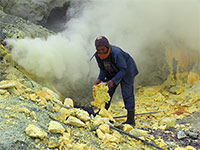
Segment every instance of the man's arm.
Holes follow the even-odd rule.
[[[107,74],[100,59],[96,58],[98,57],[96,55],[95,57],[97,61],[98,67],[99,65],[100,72],[98,76],[98,80],[99,78],[102,82],[104,80]]]
[[[115,56],[115,62],[118,68],[119,68],[119,72],[112,78],[112,81],[117,85],[119,83],[126,73],[127,65],[126,61],[122,55],[121,53],[117,53]]]

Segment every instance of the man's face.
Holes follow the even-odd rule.
[[[100,54],[106,54],[107,52],[107,47],[105,46],[101,46],[97,47],[97,53]]]

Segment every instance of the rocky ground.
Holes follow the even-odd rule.
[[[92,150],[99,149],[134,149],[138,150],[145,149],[157,149],[153,147],[115,131],[108,126],[110,117],[125,115],[126,111],[120,98],[118,102],[114,100],[108,114],[100,112],[100,116],[93,117],[84,111],[73,107],[73,101],[70,99],[63,99],[59,92],[53,87],[47,83],[44,79],[40,79],[29,73],[19,66],[0,47],[0,116],[1,120],[0,125],[0,150],[31,150],[50,149],[54,150],[61,149],[88,149]],[[165,111],[159,113],[136,116],[136,124],[135,129],[128,125],[120,126],[125,119],[117,119],[113,125],[135,136],[159,146],[164,149],[189,150],[200,149],[200,83],[197,78],[197,74],[190,72],[186,79],[184,74],[179,74],[180,78],[176,78],[176,83],[171,75],[166,79],[170,71],[167,63],[163,62],[162,67],[166,72],[161,71],[157,72],[151,70],[154,74],[152,81],[156,80],[157,86],[141,86],[136,88],[136,113],[140,113],[156,111]],[[50,35],[55,33],[37,24],[46,20],[52,9],[63,6],[68,0],[60,2],[58,6],[52,0],[41,1],[41,4],[30,1],[12,1],[0,0],[0,26],[8,38],[41,37],[47,38]],[[26,3],[25,11],[29,11],[33,10],[33,13],[20,13],[13,17],[14,12],[10,8],[16,7],[20,3]],[[31,16],[42,6],[46,8],[39,13],[34,17]],[[52,101],[55,100],[71,108],[69,110],[59,105]],[[176,74],[176,68],[173,69],[172,73]],[[157,84],[164,80],[167,80],[162,84]],[[29,14],[30,16],[21,16],[24,14]],[[158,62],[153,62],[159,65],[160,56]],[[31,5],[36,7],[30,9]],[[161,67],[157,65],[157,68]],[[157,78],[160,78],[158,82]]]
[[[71,99],[66,99],[62,102],[67,106],[72,108],[69,110],[58,105],[51,100],[55,100],[61,103],[59,93],[44,86],[44,83],[40,84],[32,79],[14,62],[2,51],[0,92],[1,93],[0,100],[1,117],[0,130],[2,136],[0,138],[0,149],[4,150],[23,149],[56,149],[85,149],[157,149],[139,141],[122,134],[113,130],[108,127],[109,119],[105,113],[100,113],[100,117],[89,117],[88,113],[82,110],[73,107],[73,103]],[[164,90],[159,87],[138,87],[138,91],[136,97],[136,113],[149,112],[157,110],[165,110],[165,112],[155,113],[157,114],[139,115],[136,118],[136,128],[127,125],[120,127],[114,123],[113,125],[135,136],[148,141],[165,149],[178,149],[179,146],[183,149],[199,149],[200,138],[199,121],[200,123],[199,110],[199,93],[198,91],[200,83],[196,82],[193,86],[188,87],[179,94],[175,94],[179,88]],[[113,103],[109,112],[111,116],[118,116],[126,114],[122,101]],[[124,118],[115,120],[119,123],[124,121]],[[168,91],[168,99],[163,99],[167,91]],[[190,94],[190,100],[183,99]],[[182,107],[176,108],[178,102]],[[93,128],[98,124],[98,128]],[[181,96],[182,101],[179,100]]]

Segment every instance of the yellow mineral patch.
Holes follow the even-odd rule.
[[[97,115],[93,120],[93,126],[104,124],[108,124],[109,122],[109,118],[105,118],[104,116],[104,118]]]
[[[58,142],[55,138],[51,137],[48,142],[48,148],[58,148],[60,145],[59,140]]]
[[[107,87],[109,86],[105,85],[105,83],[100,83],[100,84],[93,86],[93,94],[94,102],[91,103],[92,105],[100,109],[105,106],[105,103],[109,102],[110,98],[109,94],[108,93],[109,88]]]
[[[84,122],[86,122],[90,120],[90,117],[88,112],[83,110],[81,110],[76,113],[76,117],[83,121]]]
[[[8,91],[7,90],[0,89],[0,94],[4,94]]]
[[[79,127],[86,127],[86,124],[79,119],[75,117],[71,116],[69,116],[69,118],[64,122],[67,124],[68,124]]]
[[[73,100],[70,98],[65,98],[64,102],[64,106],[65,105],[68,107],[73,108],[74,106]]]
[[[117,143],[119,143],[123,141],[122,135],[117,131],[113,131],[113,134],[112,135],[117,138]]]
[[[160,120],[159,125],[166,125],[168,127],[174,127],[176,122],[176,119],[173,117],[168,117],[166,118],[162,118],[164,119]]]
[[[82,150],[88,150],[87,145],[85,144],[74,144],[73,147],[73,149]]]
[[[33,118],[36,122],[37,118],[36,114],[33,110],[30,114],[32,118]]]
[[[36,101],[36,100],[38,96],[35,94],[30,94],[29,97],[32,101]]]
[[[174,149],[176,150],[195,150],[197,149],[191,146],[188,146],[184,148],[180,147]]]
[[[26,114],[30,114],[30,110],[24,107],[25,108],[19,108],[18,111]]]
[[[131,125],[127,124],[126,123],[123,127],[123,130],[126,132],[128,132],[132,130],[133,128]]]
[[[99,113],[100,116],[109,118],[110,120],[115,121],[113,117],[112,118],[112,114],[103,107],[102,107]]]
[[[119,139],[116,137],[108,133],[105,133],[105,138],[103,140],[105,143],[110,142],[114,142],[119,143]]]
[[[187,82],[192,85],[197,81],[199,80],[199,75],[193,72],[190,72],[188,76],[188,78]]]
[[[167,145],[164,141],[163,139],[159,138],[160,139],[156,139],[155,142],[156,144],[162,148],[167,149],[166,147]]]
[[[148,131],[143,130],[135,128],[133,128],[130,132],[131,134],[137,137],[148,137],[149,136]]]
[[[31,125],[27,125],[29,126],[25,129],[26,134],[31,137],[43,139],[46,137],[47,137],[47,133],[45,132],[41,129],[35,126],[30,124]]]
[[[49,131],[53,133],[62,133],[60,134],[64,133],[65,129],[64,128],[59,122],[55,121],[50,121],[49,125],[48,130]]]
[[[105,124],[103,124],[99,126],[99,129],[105,134],[106,133],[110,133],[110,129],[109,125]]]
[[[0,89],[2,89],[11,88],[16,86],[16,81],[8,80],[4,80],[0,82]]]
[[[96,132],[99,139],[104,140],[105,138],[105,134],[99,129],[97,129]]]
[[[115,121],[112,116],[112,114],[108,112],[105,108],[105,104],[110,101],[110,97],[108,93],[109,88],[108,87],[105,83],[100,83],[100,84],[93,86],[93,96],[94,100],[95,101],[91,102],[91,106],[92,105],[100,109],[101,109],[99,113],[102,117],[108,117],[110,120]]]

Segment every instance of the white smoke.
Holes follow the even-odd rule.
[[[111,44],[119,46],[133,56],[140,70],[143,66],[143,61],[145,61],[145,54],[142,50],[151,43],[171,43],[175,39],[182,39],[190,48],[200,49],[199,43],[200,37],[200,0],[122,0],[97,0],[85,1],[71,0],[71,7],[67,13],[71,19],[67,23],[65,27],[66,30],[56,35],[51,36],[47,39],[39,39],[41,38],[32,39],[28,38],[8,41],[14,46],[12,52],[12,56],[17,62],[28,70],[42,77],[45,77],[51,79],[55,78],[60,81],[66,86],[70,84],[73,85],[76,81],[87,80],[95,79],[98,74],[98,69],[94,60],[90,62],[88,61],[95,51],[94,41],[97,36],[102,35],[106,36],[109,40]]]

